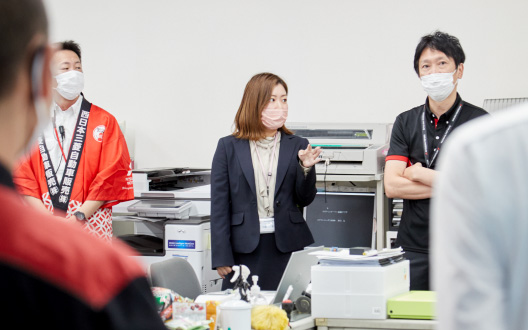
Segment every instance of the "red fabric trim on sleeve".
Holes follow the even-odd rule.
[[[390,155],[386,157],[385,161],[394,160],[402,161],[407,163],[408,161],[409,163],[409,158],[404,156],[396,155]]]
[[[396,160],[406,162],[408,167],[413,165],[409,159],[408,157],[397,155],[391,155],[386,157],[386,161],[392,160]]]

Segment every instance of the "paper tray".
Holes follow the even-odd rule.
[[[192,202],[187,200],[141,200],[133,204],[128,207],[128,211],[136,213],[140,216],[145,217],[163,218],[174,219],[185,219],[189,218],[190,209]]]

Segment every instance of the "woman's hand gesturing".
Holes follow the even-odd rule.
[[[323,150],[319,147],[314,148],[316,149],[312,149],[312,147],[310,143],[307,148],[304,150],[299,150],[298,155],[299,159],[300,159],[303,166],[307,168],[311,167],[320,161],[321,161],[321,157],[320,159],[319,156]]]

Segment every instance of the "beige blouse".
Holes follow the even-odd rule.
[[[280,145],[281,134],[279,133],[275,136],[278,138],[271,170],[272,175],[269,184],[269,195],[268,195],[266,179],[264,173],[267,175],[274,144],[274,137],[267,137],[258,141],[250,141],[250,145],[251,155],[254,172],[257,196],[257,202],[259,218],[270,218],[274,217],[274,207],[273,207],[276,178]],[[299,160],[300,167],[303,168],[305,177],[310,170],[310,169],[303,166]],[[257,154],[257,147],[264,170],[261,167],[261,163]]]
[[[266,179],[264,173],[267,175],[269,169],[270,161],[272,155],[275,137],[267,137],[258,141],[250,141],[251,157],[254,170],[255,181],[257,197],[257,202],[259,218],[266,218],[274,216],[274,210],[273,206],[276,177],[280,145],[281,134],[276,134],[277,142],[275,150],[275,154],[271,168],[271,178],[269,184],[269,195],[268,195]],[[259,159],[259,155],[264,168],[263,170]],[[257,147],[259,154],[257,156]]]

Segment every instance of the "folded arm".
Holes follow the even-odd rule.
[[[416,200],[417,199],[426,199],[431,197],[432,193],[432,188],[436,175],[436,171],[422,167],[420,163],[418,163],[408,167],[406,162],[397,160],[389,160],[386,162],[385,169],[384,182],[386,195],[390,198],[399,198]]]

